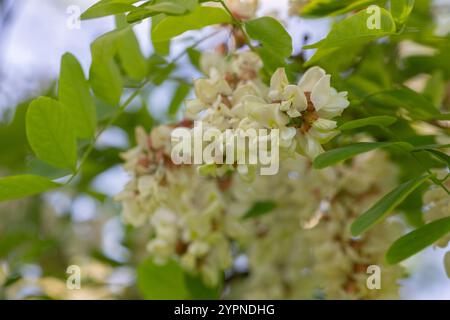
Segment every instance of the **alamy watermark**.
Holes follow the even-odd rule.
[[[72,290],[77,290],[81,289],[81,268],[77,265],[71,265],[67,268],[66,273],[69,275],[66,281],[66,285],[67,289]]]
[[[71,5],[69,6],[68,6],[66,11],[68,16],[66,23],[67,28],[70,30],[80,30],[81,28],[81,22],[80,18],[82,13],[82,11],[80,7],[76,5]]]

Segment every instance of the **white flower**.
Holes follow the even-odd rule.
[[[289,81],[284,70],[284,68],[278,68],[275,72],[271,78],[270,82],[270,86],[269,97],[273,100],[282,100],[283,98],[283,93],[286,86],[289,85]]]
[[[307,106],[307,101],[305,96],[300,87],[295,85],[290,85],[284,69],[285,68],[278,68],[274,74],[271,79],[270,86],[269,96],[272,100],[280,103],[280,110],[285,112],[292,118],[300,117],[302,112],[306,110]]]
[[[326,74],[324,70],[318,67],[313,67],[306,72],[300,81],[298,85],[302,91],[310,95],[310,99],[319,117],[327,118],[330,119],[340,115],[344,109],[348,107],[349,103],[347,99],[347,92],[342,92],[338,93],[335,89],[331,87],[330,80],[331,82],[331,76]]]
[[[219,95],[223,95],[227,96],[232,94],[232,90],[226,80],[217,72],[213,70],[212,74],[211,74],[210,78],[206,79],[199,79],[195,81],[194,85],[197,98],[204,103],[209,105],[215,102]]]
[[[298,86],[292,85],[287,85],[284,89],[282,96],[283,100],[281,103],[280,110],[285,112],[292,118],[300,117],[302,112],[306,110],[307,106],[307,101],[305,96]]]
[[[251,51],[246,51],[237,54],[236,58],[232,60],[231,65],[231,71],[235,73],[240,79],[245,80],[250,80],[256,78],[258,75],[258,73],[263,66],[263,63],[258,55]]]
[[[318,67],[313,67],[306,72],[297,85],[307,98],[307,106],[306,110],[302,115],[303,122],[300,130],[301,134],[297,136],[297,140],[299,147],[299,152],[304,154],[312,159],[323,152],[322,144],[326,143],[338,134],[335,121],[329,120],[340,115],[349,104],[347,97],[347,92],[342,92],[338,93],[330,84],[331,76],[326,74],[324,70]]]
[[[199,63],[200,65],[200,70],[206,75],[210,76],[213,72],[223,75],[226,73],[228,66],[226,61],[223,55],[219,53],[213,52],[205,52],[201,55]]]
[[[162,149],[168,154],[170,154],[171,140],[171,133],[174,129],[168,126],[162,125],[156,127],[152,130],[150,135],[151,143],[152,148],[157,149]]]

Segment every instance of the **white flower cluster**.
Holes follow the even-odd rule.
[[[233,277],[228,281],[230,288],[230,297],[258,299],[271,298],[310,298],[324,295],[328,298],[382,298],[395,297],[398,291],[396,282],[402,275],[401,267],[389,267],[384,264],[384,252],[393,240],[401,234],[402,229],[397,222],[382,223],[359,239],[350,238],[349,227],[352,219],[374,201],[395,185],[396,170],[383,152],[374,152],[356,157],[350,166],[340,166],[319,171],[313,170],[309,159],[298,156],[287,160],[279,174],[274,176],[258,176],[251,183],[229,176],[222,178],[206,178],[199,176],[192,166],[174,166],[164,161],[167,153],[157,154],[167,146],[165,136],[175,127],[164,126],[154,128],[149,137],[138,129],[139,146],[123,155],[128,159],[124,167],[131,173],[133,178],[124,192],[116,197],[124,206],[123,216],[126,221],[137,226],[150,225],[154,233],[148,244],[148,250],[155,261],[163,263],[175,257],[186,271],[201,274],[206,284],[213,286],[219,282],[224,271],[231,270],[236,254],[248,257],[248,274],[245,278]],[[366,286],[367,276],[366,267],[373,264],[382,267],[383,287],[379,290],[369,290]],[[264,216],[243,220],[243,215],[251,208],[254,202],[271,201],[276,203],[276,208]]]
[[[175,126],[160,126],[154,128],[149,136],[142,128],[137,129],[138,146],[122,155],[126,162],[124,167],[130,174],[132,178],[125,188],[115,199],[123,204],[123,218],[125,222],[137,226],[150,225],[153,232],[153,237],[148,244],[148,250],[156,262],[163,264],[172,258],[177,257],[184,268],[189,272],[201,274],[206,284],[213,286],[217,284],[224,270],[230,267],[232,263],[230,244],[230,239],[239,233],[236,228],[236,218],[231,214],[225,214],[226,210],[220,188],[226,188],[226,181],[210,179],[199,176],[193,166],[173,166],[170,157],[170,135]]]
[[[339,93],[330,86],[330,76],[317,66],[307,71],[297,85],[290,85],[283,69],[277,70],[267,87],[258,77],[262,62],[252,52],[242,52],[228,59],[218,54],[204,54],[201,60],[202,69],[210,77],[195,81],[196,99],[187,103],[187,119],[178,125],[155,127],[148,136],[141,128],[137,132],[138,146],[124,154],[125,168],[132,176],[132,180],[117,198],[123,204],[125,221],[136,226],[149,225],[153,232],[147,248],[155,261],[163,263],[175,258],[186,271],[201,274],[206,284],[213,286],[217,284],[225,271],[228,296],[238,298],[311,298],[323,295],[328,298],[355,298],[392,297],[397,295],[397,281],[402,275],[401,267],[389,267],[384,264],[384,252],[393,240],[401,235],[401,226],[394,222],[383,223],[359,239],[352,239],[348,228],[354,218],[395,185],[396,170],[383,152],[368,153],[353,159],[351,165],[343,165],[319,171],[313,170],[310,159],[322,151],[321,145],[336,135],[336,124],[332,119],[340,114],[348,105],[345,93]],[[239,179],[233,172],[233,166],[216,175],[200,176],[194,165],[174,165],[170,160],[170,133],[180,125],[192,129],[192,120],[202,120],[204,126],[221,130],[251,127],[256,128],[277,129],[281,131],[282,147],[289,156],[284,158],[279,174],[271,176],[257,176],[252,180]],[[366,286],[368,265],[378,265],[382,270],[383,288],[371,292]],[[244,218],[255,203],[268,201],[276,205],[271,212],[259,217]],[[237,255],[248,258],[247,273],[241,273],[233,266]],[[238,172],[244,175],[250,173],[238,167]],[[224,169],[217,165],[216,171]]]
[[[403,268],[399,266],[388,266],[384,261],[384,255],[390,244],[402,234],[404,228],[398,221],[389,221],[381,224],[357,239],[351,237],[349,227],[354,218],[395,185],[396,181],[396,169],[383,152],[373,152],[355,158],[350,166],[339,166],[321,171],[312,170],[307,160],[303,158],[288,160],[282,171],[275,177],[257,177],[246,193],[245,183],[237,182],[233,187],[235,199],[273,199],[280,205],[273,212],[255,220],[246,227],[252,230],[252,240],[245,245],[244,250],[249,259],[249,276],[244,279],[237,279],[232,285],[232,298],[261,299],[291,299],[321,297],[332,299],[398,298],[398,280],[404,275]],[[367,286],[368,273],[367,268],[371,265],[380,266],[382,287],[378,290],[370,290]]]
[[[338,134],[336,122],[331,119],[340,115],[349,104],[346,92],[338,92],[330,85],[331,78],[322,68],[314,67],[307,71],[296,85],[290,84],[284,69],[280,68],[275,72],[270,81],[270,86],[266,86],[259,77],[259,72],[262,66],[260,59],[256,54],[247,51],[235,55],[229,60],[219,54],[212,53],[204,54],[201,60],[202,71],[210,77],[195,81],[195,87],[196,99],[187,102],[187,115],[191,120],[202,121],[203,126],[221,131],[224,137],[219,137],[217,141],[226,141],[227,129],[241,130],[256,129],[279,129],[279,138],[280,154],[284,157],[298,153],[313,158],[323,151],[322,144],[326,143]],[[249,167],[240,165],[236,167],[242,175],[247,175],[252,172]],[[234,167],[224,168],[223,173]],[[223,146],[223,151],[228,148]]]

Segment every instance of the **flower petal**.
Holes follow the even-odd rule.
[[[311,96],[311,100],[313,103],[316,111],[318,111],[322,108],[325,107],[328,102],[330,98],[331,90],[330,81],[331,83],[331,76],[329,75],[325,75],[317,82],[312,91]]]
[[[318,67],[313,67],[309,69],[308,69],[300,80],[298,84],[298,85],[303,92],[312,92],[313,89],[315,85],[322,77],[326,75],[326,73],[322,68]]]

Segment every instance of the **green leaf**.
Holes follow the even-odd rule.
[[[357,236],[366,231],[381,220],[404,201],[409,194],[410,194],[429,178],[429,175],[424,175],[420,177],[417,177],[402,184],[391,191],[368,210],[355,220],[351,226],[351,231],[352,235]]]
[[[143,55],[138,41],[134,32],[132,28],[128,26],[120,35],[120,44],[118,47],[118,56],[120,60],[122,67],[128,76],[134,80],[139,81],[143,80],[147,76],[148,72],[148,65],[146,59]],[[126,26],[125,17],[121,16],[117,16],[116,20],[118,27],[122,27]]]
[[[59,84],[59,91],[58,96],[60,102],[66,110],[74,126],[76,136],[80,138],[89,138],[94,136],[97,123],[95,106],[90,91],[89,84],[85,77],[83,70],[77,59],[71,53],[67,53],[62,57]]]
[[[423,92],[424,96],[433,103],[433,104],[438,109],[441,105],[446,93],[446,82],[444,78],[442,70],[436,70],[427,82],[426,86]]]
[[[205,285],[202,280],[199,276],[193,276],[185,273],[185,284],[188,291],[190,295],[190,299],[202,300],[206,300],[219,299],[222,291],[222,286],[220,285],[212,288]]]
[[[145,299],[156,300],[163,300],[167,299],[180,300],[189,298],[189,292],[185,285],[185,275],[179,264],[172,260],[164,265],[158,265],[150,259],[146,259],[138,268],[137,275],[137,281],[138,287]]]
[[[103,0],[98,2],[85,11],[81,16],[81,19],[84,20],[91,19],[124,13],[125,13],[133,10],[137,8],[131,4],[138,2],[140,0]]]
[[[198,4],[198,0],[157,0],[155,1],[149,2],[142,5],[137,9],[132,12],[131,11],[127,17],[127,22],[132,23],[142,20],[146,18],[155,16],[159,14],[174,15],[184,15],[195,10]]]
[[[310,65],[325,57],[330,55],[338,49],[336,48],[347,48],[350,50],[354,47],[374,40],[385,36],[394,34],[396,30],[396,27],[393,19],[390,13],[383,8],[379,8],[380,12],[379,21],[379,25],[372,24],[375,20],[376,16],[371,11],[370,13],[366,10],[362,10],[356,14],[334,24],[326,38],[312,45],[304,46],[304,49],[310,49],[317,48],[319,49],[307,63],[307,65]]]
[[[214,7],[200,6],[191,13],[183,16],[167,16],[158,23],[152,31],[152,37],[153,41],[158,42],[166,41],[189,30],[199,29],[210,25],[226,23],[231,23],[232,19],[226,11],[220,8]]]
[[[367,27],[373,20],[373,15],[364,10],[361,11],[333,25],[333,26],[326,38],[314,44],[303,47],[309,49],[323,47],[330,48],[334,47],[349,46],[361,43],[361,42],[365,43],[384,36],[390,35],[395,33],[395,24],[391,15],[388,11],[383,8],[380,8],[380,26]]]
[[[77,161],[76,139],[70,118],[66,110],[56,101],[46,97],[40,97],[31,103],[27,112],[26,123],[27,136],[31,147],[36,155],[42,160],[58,168],[66,168],[75,169]]]
[[[398,25],[403,25],[407,20],[414,7],[415,0],[391,0],[390,2],[392,15],[395,21]]]
[[[450,156],[447,154],[437,150],[431,149],[422,149],[425,151],[431,154],[437,158],[445,163],[446,163],[447,166],[450,167]]]
[[[56,188],[61,185],[55,183],[48,179],[43,177],[32,175],[21,175],[19,176],[12,176],[0,178],[0,202],[5,201],[14,200],[34,195]]]
[[[172,100],[169,106],[168,113],[170,117],[174,117],[177,113],[183,102],[187,96],[190,92],[191,88],[189,85],[182,83],[180,84],[179,84],[173,95]]]
[[[353,157],[359,154],[363,153],[368,152],[375,149],[387,147],[399,147],[407,151],[413,150],[413,146],[408,143],[404,142],[361,142],[335,149],[330,150],[316,157],[313,164],[315,169],[322,169]]]
[[[342,0],[338,1],[334,0],[312,0],[307,3],[299,12],[303,17],[312,18],[328,16],[332,15],[333,16],[343,14],[354,10],[358,10],[364,7],[374,4],[382,2],[383,1],[371,0],[361,0],[357,1],[353,0]]]
[[[425,225],[409,233],[395,241],[389,249],[386,255],[387,263],[394,264],[400,262],[410,257],[431,245],[450,232],[450,217],[446,217],[432,222]]]
[[[190,48],[187,49],[187,53],[190,61],[193,66],[200,70],[200,63],[201,53],[199,50],[190,47]]]
[[[119,68],[113,60],[102,61],[102,60],[95,59],[92,63],[90,71],[90,82],[93,90],[96,96],[111,106],[115,106],[119,104],[122,93],[123,87],[123,81],[120,72]]]
[[[374,104],[383,108],[388,112],[395,113],[401,108],[407,111],[411,118],[419,120],[430,120],[439,118],[441,115],[432,102],[419,93],[418,93],[411,89],[405,87],[400,89],[378,92],[366,98],[366,102]]]
[[[245,29],[248,34],[251,38],[260,42],[263,47],[283,57],[289,57],[292,53],[292,39],[291,37],[280,23],[276,19],[267,16],[251,20],[245,23]]]
[[[103,35],[94,41],[91,46],[92,62],[90,70],[90,84],[96,96],[105,102],[112,106],[116,106],[120,101],[123,88],[123,80],[119,68],[114,59],[121,45],[124,36],[129,32],[129,28],[123,28],[121,29],[117,29]]]
[[[258,217],[262,216],[270,212],[275,209],[277,206],[276,202],[270,201],[263,201],[259,202],[255,202],[253,205],[246,213],[243,217],[243,219],[246,219]]]
[[[162,42],[156,42],[152,37],[152,41],[153,47],[156,53],[162,56],[167,56],[170,52],[170,40],[160,41]],[[151,31],[152,33],[157,24],[163,20],[166,16],[167,15],[161,14],[153,17],[151,23]]]
[[[394,117],[388,116],[373,116],[371,117],[349,121],[345,123],[339,127],[339,130],[345,131],[368,126],[385,126],[385,127],[389,126],[397,121],[398,120]]]

